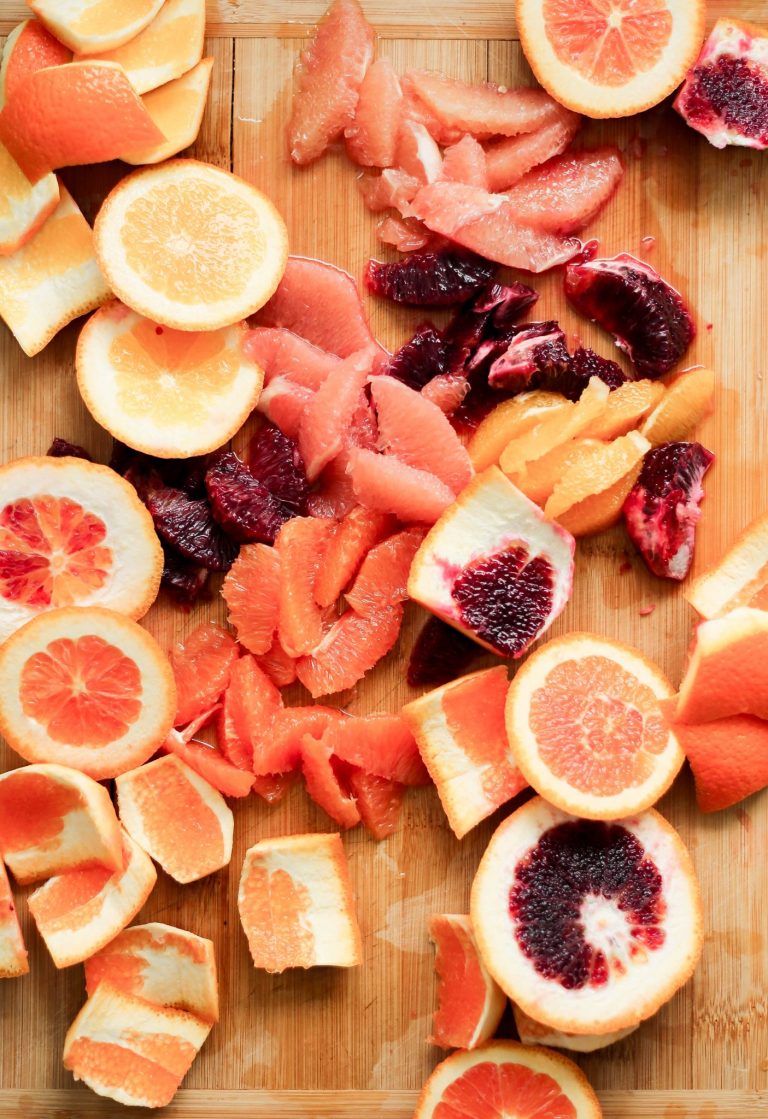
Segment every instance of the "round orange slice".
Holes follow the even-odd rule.
[[[111,610],[73,607],[43,613],[18,630],[0,649],[0,731],[14,750],[29,762],[57,762],[81,771],[98,780],[114,777],[146,761],[160,747],[172,727],[176,709],[176,690],[169,662],[153,638],[135,622]]]
[[[658,667],[632,648],[592,634],[575,633],[552,640],[534,653],[518,671],[510,686],[506,707],[506,723],[510,744],[520,770],[534,789],[564,811],[592,819],[614,819],[647,809],[669,788],[685,758],[659,707],[659,701],[671,697],[673,689]]]
[[[195,160],[174,160],[129,175],[111,191],[98,214],[94,229],[95,251],[104,275],[116,295],[134,310],[163,325],[186,331],[213,331],[239,322],[268,302],[285,270],[288,247],[286,225],[272,202],[259,190],[228,172]]]
[[[134,618],[143,616],[157,597],[163,565],[162,551],[150,517],[131,485],[110,469],[78,458],[41,456],[18,459],[0,468],[0,642],[34,617],[46,611],[67,606],[103,606]]]
[[[566,1057],[538,1047],[529,1047],[513,1041],[492,1041],[473,1050],[456,1052],[439,1064],[425,1084],[417,1104],[413,1119],[457,1119],[461,1116],[477,1119],[557,1119],[601,1119],[602,1111],[597,1098],[581,1070]]]
[[[166,138],[165,142],[137,151],[133,151],[122,156],[124,162],[134,165],[146,165],[158,163],[175,155],[194,143],[200,129],[208,95],[214,58],[204,58],[195,67],[179,78],[144,95],[141,100],[150,117]]]
[[[522,48],[537,79],[551,95],[567,107],[595,118],[629,116],[658,104],[680,84],[698,55],[704,35],[705,7],[703,0],[517,0],[516,15]]]
[[[76,355],[77,383],[84,401],[96,421],[117,439],[135,449],[162,458],[184,458],[207,453],[223,446],[239,429],[258,402],[264,374],[242,347],[248,329],[244,323],[204,332],[180,331],[146,319],[115,299],[89,318],[79,337]]]
[[[144,29],[155,17],[163,5],[164,0],[122,0],[118,3],[101,0],[29,0],[29,7],[56,38],[74,51],[82,53],[94,53],[113,49],[126,43]]]

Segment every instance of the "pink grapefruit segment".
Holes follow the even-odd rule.
[[[504,139],[488,145],[485,150],[487,176],[488,180],[487,188],[492,192],[503,192],[533,168],[564,152],[571,142],[579,128],[580,120],[578,115],[563,109],[560,116],[531,133]]]
[[[360,404],[362,392],[371,370],[371,350],[363,350],[341,362],[331,371],[306,406],[300,421],[298,435],[299,448],[308,480],[314,481],[326,465],[340,453],[344,445],[344,440]]]
[[[318,389],[331,371],[339,364],[337,356],[329,353],[289,330],[281,327],[256,327],[249,332],[243,345],[244,350],[264,371],[266,385],[281,377],[314,391]]]
[[[363,617],[349,609],[332,625],[311,655],[302,657],[297,662],[297,676],[314,698],[335,693],[352,687],[392,649],[399,635],[403,613],[403,606],[393,606]]]
[[[392,455],[384,455],[359,447],[349,454],[349,467],[356,499],[367,508],[394,514],[405,522],[431,524],[454,502],[455,494],[451,488],[429,471],[414,467]]]
[[[533,131],[558,115],[559,108],[550,96],[540,89],[508,89],[490,84],[474,85],[435,73],[416,70],[406,75],[419,98],[443,125],[477,136],[501,135],[510,136]]]
[[[566,234],[580,231],[600,212],[618,188],[623,174],[623,164],[618,149],[606,147],[600,149],[560,155],[533,169],[505,191],[519,222],[545,232]]]
[[[352,160],[361,166],[392,167],[394,163],[403,96],[399,79],[390,60],[382,57],[371,64],[364,77],[359,90],[359,97],[352,122],[345,128],[346,152]]]

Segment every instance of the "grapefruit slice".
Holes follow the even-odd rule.
[[[485,153],[481,145],[470,134],[466,134],[457,144],[450,146],[445,150],[442,171],[442,177],[449,181],[457,181],[480,187],[487,190],[489,187]]]
[[[243,546],[223,583],[221,592],[228,609],[228,622],[236,629],[238,642],[254,654],[267,655],[273,647],[279,616],[281,554],[278,549],[264,544],[257,543]]]
[[[345,129],[346,150],[349,157],[360,166],[390,168],[394,165],[398,131],[403,97],[399,78],[390,60],[381,57],[369,66],[361,83],[353,120]]]
[[[280,556],[280,580],[278,602],[278,630],[281,645],[289,655],[296,657],[313,652],[323,637],[322,614],[315,600],[315,584],[323,563],[324,551],[334,531],[334,522],[327,518],[297,517],[285,523],[278,533],[276,547]]]
[[[473,434],[468,446],[468,452],[476,471],[480,472],[489,466],[498,464],[501,454],[512,440],[527,433],[549,414],[559,413],[563,416],[568,410],[569,403],[561,394],[538,390],[517,395],[497,405],[481,422]]]
[[[289,330],[281,327],[257,327],[250,330],[244,344],[244,350],[264,371],[266,385],[283,378],[316,392],[339,360],[337,356],[329,353]]]
[[[155,164],[177,154],[193,144],[200,130],[209,90],[214,58],[205,58],[179,78],[144,95],[142,102],[151,119],[165,137],[165,141],[152,147],[124,152],[121,158],[127,163],[134,165]]]
[[[522,224],[547,232],[564,234],[578,232],[593,220],[615,193],[623,175],[623,166],[620,154],[616,148],[606,147],[596,150],[568,153],[554,158],[528,172],[505,192],[517,220]]]
[[[347,776],[347,783],[356,800],[357,807],[363,824],[371,836],[379,842],[396,832],[405,792],[405,787],[396,782],[370,774],[360,769],[352,769]]]
[[[0,641],[40,613],[63,606],[104,606],[133,618],[144,616],[158,594],[163,562],[162,551],[149,515],[132,486],[112,470],[79,458],[42,456],[15,460],[0,468]]]
[[[94,229],[94,245],[103,273],[117,296],[135,311],[163,325],[186,331],[215,331],[238,322],[264,305],[277,287],[284,270],[287,254],[287,231],[281,217],[269,198],[240,178],[211,165],[190,159],[174,160],[129,175],[112,190],[99,210]]]
[[[276,765],[266,768],[257,763],[256,746],[268,745],[272,743],[273,725],[282,705],[282,699],[278,690],[261,669],[253,656],[247,655],[240,658],[232,667],[230,684],[225,694],[217,725],[217,743],[225,757],[234,765],[253,774],[256,769],[260,774],[279,773],[291,766]]]
[[[362,392],[371,371],[371,352],[367,348],[337,364],[308,402],[303,412],[298,428],[298,445],[308,481],[315,481],[324,467],[342,451],[346,435],[360,404]]]
[[[442,176],[443,160],[439,147],[423,124],[406,119],[401,122],[398,133],[395,159],[399,171],[410,179],[414,179],[419,183],[432,183],[438,181]]]
[[[277,426],[286,436],[295,441],[297,440],[303,414],[314,395],[313,390],[297,384],[284,377],[277,377],[272,380],[270,384],[265,387],[260,396],[257,408],[269,421]]]
[[[268,731],[269,741],[263,752],[264,760],[269,762],[272,772],[281,772],[300,766],[302,759],[304,741],[308,736],[320,740],[330,725],[345,720],[346,716],[337,709],[316,704],[309,707],[295,707],[280,709],[275,713]],[[269,770],[265,764],[263,768],[266,774]]]
[[[446,1049],[454,1048],[470,1050],[490,1039],[496,1031],[507,1003],[506,997],[487,970],[479,954],[468,915],[433,915],[429,922],[429,935],[436,948],[435,966],[438,976],[438,1008],[433,1017],[433,1028],[430,1043]]]
[[[581,1053],[591,1053],[616,1043],[635,1031],[638,1026],[632,1026],[603,1035],[582,1035],[565,1033],[546,1026],[529,1017],[519,1007],[513,1006],[515,1024],[520,1040],[525,1046],[540,1045],[565,1049]]]
[[[433,524],[455,499],[455,494],[447,485],[429,471],[418,469],[392,455],[379,454],[364,448],[354,448],[349,454],[349,468],[356,500],[368,508],[382,512],[393,513],[403,521]]]
[[[357,613],[364,616],[380,613],[383,609],[403,603],[408,598],[406,584],[413,558],[425,535],[425,529],[413,528],[395,534],[372,548],[366,557],[352,586],[345,596],[348,605]]]
[[[684,592],[686,598],[702,617],[709,619],[718,618],[739,607],[748,607],[762,609],[768,608],[768,513],[752,521],[723,555],[716,565],[691,582]]]
[[[103,867],[72,871],[52,877],[28,897],[28,908],[37,928],[57,968],[64,968],[83,961],[109,943],[134,917],[146,901],[156,882],[156,872],[150,859],[126,832],[122,832],[123,860],[121,869],[115,872]]]
[[[346,855],[339,834],[325,835],[300,835],[262,840],[246,851],[238,896],[239,913],[255,966],[276,974],[290,967],[307,968],[317,966],[351,967],[361,964],[362,944],[356,917]]]
[[[2,187],[2,202],[0,206],[0,256],[11,255],[31,240],[50,215],[56,210],[60,200],[59,184],[55,174],[44,175],[33,186],[6,148],[0,144],[0,183]]]
[[[512,136],[533,131],[559,115],[558,107],[547,93],[538,89],[509,89],[491,84],[475,85],[447,77],[439,73],[416,70],[406,74],[411,86],[419,98],[443,125],[477,136],[497,135]]]
[[[361,616],[349,609],[331,626],[311,655],[298,658],[296,669],[298,678],[314,698],[335,693],[353,686],[389,652],[396,643],[402,622],[403,608],[399,605],[385,608],[378,612]]]
[[[408,214],[409,204],[425,181],[425,177],[417,178],[398,168],[387,168],[379,174],[366,173],[358,178],[357,185],[366,206],[372,213],[379,213],[391,208],[400,211],[401,215]]]
[[[682,373],[670,382],[653,410],[649,412],[639,430],[656,447],[665,442],[685,441],[699,425],[712,411],[715,388],[715,375],[712,369],[698,368]]]
[[[17,25],[6,38],[3,48],[0,64],[0,108],[14,94],[23,80],[35,70],[68,63],[72,60],[72,52],[46,29],[43,24],[34,19],[28,19]]]
[[[434,783],[452,830],[460,840],[482,820],[525,788],[527,783],[516,763],[508,742],[504,718],[504,707],[508,688],[507,669],[501,666],[470,674],[434,690],[407,704],[401,713],[416,739],[421,756]]]
[[[721,617],[703,622],[697,627],[688,665],[680,686],[675,716],[675,723],[703,723],[739,714],[747,714],[768,720],[768,693],[763,676],[763,666],[768,665],[765,656],[768,645],[768,613],[761,609],[740,607]]]
[[[417,1104],[413,1119],[451,1119],[455,1116],[471,1116],[475,1119],[504,1119],[511,1114],[520,1119],[601,1119],[602,1111],[597,1098],[580,1069],[568,1059],[545,1049],[527,1047],[513,1041],[492,1041],[473,1050],[454,1053],[439,1064],[425,1084]]]
[[[204,332],[170,329],[140,315],[114,299],[90,317],[79,336],[76,357],[77,386],[88,409],[100,425],[126,446],[162,458],[185,458],[208,453],[222,446],[238,431],[259,400],[264,373],[242,348],[248,329],[243,323]]]
[[[413,734],[404,718],[396,714],[380,714],[378,715],[358,716],[333,721],[323,733],[323,740],[331,746],[334,756],[347,763],[355,766],[374,776],[382,777],[406,786],[421,786],[429,783],[429,776],[422,760]]]
[[[565,468],[544,507],[546,515],[555,519],[576,537],[600,532],[619,520],[625,500],[637,479],[645,454],[650,448],[649,442],[635,430],[608,443],[589,448],[585,455]]]
[[[38,615],[16,632],[0,649],[0,730],[13,749],[28,762],[56,762],[81,771],[98,780],[113,777],[147,760],[160,746],[172,727],[176,709],[176,690],[169,663],[154,639],[138,624],[117,613],[97,607],[71,607]]]
[[[472,888],[470,913],[474,932],[486,966],[507,995],[529,1016],[558,1031],[600,1036],[638,1024],[656,1012],[692,975],[702,948],[702,913],[698,882],[688,852],[674,829],[654,809],[611,823],[578,819],[537,797],[515,811],[495,832],[480,863]]]
[[[571,142],[579,128],[580,118],[575,114],[563,109],[557,117],[532,132],[501,140],[487,146],[485,150],[487,182],[487,189],[493,192],[502,192],[520,179],[533,168],[564,152]]]
[[[386,515],[370,511],[361,506],[355,506],[338,525],[328,543],[323,563],[315,585],[315,600],[322,609],[336,602],[340,595],[349,585],[369,551],[381,540],[390,524],[390,519]]]
[[[245,797],[250,793],[254,785],[254,777],[252,773],[234,765],[217,749],[203,742],[198,742],[173,729],[164,743],[164,750],[175,755],[216,790],[226,797]]]
[[[59,184],[60,198],[57,207],[34,236],[11,256],[0,257],[0,314],[26,355],[33,356],[43,350],[55,335],[71,321],[103,304],[109,297],[109,289],[100,271],[94,252],[92,231],[66,189]]]
[[[29,973],[29,968],[27,954],[18,918],[17,910],[13,897],[4,864],[0,858],[0,978],[13,978]]]
[[[185,726],[212,708],[229,685],[232,667],[239,655],[237,644],[228,632],[221,626],[213,622],[204,622],[195,628],[184,641],[176,644],[170,651],[169,658],[176,685],[177,706],[174,726]]]
[[[131,0],[118,4],[104,4],[102,0],[46,0],[30,0],[29,7],[54,36],[73,51],[89,53],[113,49],[126,43],[142,31],[155,18],[165,0]]]
[[[296,681],[296,659],[288,655],[280,644],[278,635],[275,634],[271,647],[265,654],[256,657],[257,663],[263,671],[278,688],[283,688]]]
[[[105,981],[113,989],[162,1007],[180,1009],[211,1023],[218,1021],[219,1009],[217,974],[213,943],[208,939],[166,924],[154,922],[124,929],[115,939],[85,962],[86,995],[92,996],[99,985]]]
[[[516,16],[523,50],[538,81],[561,103],[574,110],[596,118],[629,116],[658,104],[680,84],[696,58],[704,35],[704,4],[699,0],[659,0],[649,4],[602,5],[594,0],[517,0]]]
[[[67,1032],[64,1044],[64,1066],[97,1094],[112,1099],[121,1104],[157,1108],[169,1104],[210,1031],[211,1023],[185,1011],[161,1007],[122,990],[108,982],[102,982],[88,999]]]
[[[234,821],[232,813],[220,793],[172,753],[119,776],[116,781],[119,816],[124,827],[141,846],[173,878],[182,884],[198,880],[228,865],[231,858]]]
[[[23,767],[0,775],[0,853],[19,884],[24,884],[73,870],[101,867],[113,872],[122,866],[121,831],[107,790],[86,775],[63,766],[42,764]]]

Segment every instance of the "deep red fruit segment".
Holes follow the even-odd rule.
[[[567,368],[570,359],[566,346],[565,334],[555,321],[526,324],[516,329],[509,342],[503,341],[498,344],[484,343],[490,350],[491,363],[488,369],[488,383],[493,388],[515,393],[523,391],[535,381],[540,381]],[[482,357],[483,345],[478,350],[474,360],[479,361]],[[501,353],[495,352],[499,344],[501,348]]]
[[[436,687],[454,680],[465,673],[474,659],[482,652],[476,643],[437,617],[430,617],[423,626],[412,649],[407,670],[407,682],[411,687],[428,686]]]
[[[492,283],[469,304],[457,312],[444,331],[443,339],[448,348],[446,371],[456,373],[468,371],[472,359],[482,341],[504,339],[517,321],[538,299],[538,295],[533,289],[522,283],[507,285]]]
[[[375,840],[383,840],[395,832],[400,816],[406,788],[397,782],[370,774],[359,768],[350,767],[345,780],[355,800],[363,824]]]
[[[702,132],[718,147],[725,146],[725,141],[717,143],[717,138],[708,135],[710,131],[717,133],[725,126],[728,130],[752,141],[751,146],[761,149],[768,147],[768,81],[765,70],[746,59],[726,53],[717,58],[713,63],[697,66],[692,71],[674,105],[690,126]]]
[[[656,378],[671,370],[684,355],[697,333],[692,316],[680,293],[647,264],[625,253],[610,259],[594,259],[570,264],[566,269],[564,289],[569,302],[579,311],[613,334],[618,344],[629,356],[641,377]]]
[[[518,945],[539,974],[569,990],[604,986],[613,967],[625,960],[609,958],[590,943],[584,930],[583,908],[586,898],[599,898],[621,910],[631,940],[646,953],[662,947],[666,938],[663,923],[666,911],[661,874],[636,837],[620,824],[581,820],[550,827],[518,864],[509,898],[509,911]]]
[[[699,443],[676,442],[663,444],[650,450],[646,455],[640,475],[624,504],[624,516],[628,532],[650,570],[656,575],[678,581],[684,579],[689,571],[693,560],[696,525],[700,516],[700,503],[704,495],[702,479],[715,457]]]
[[[169,544],[185,558],[212,571],[227,571],[238,554],[238,544],[225,534],[213,518],[207,500],[191,498],[181,490],[163,487],[148,497],[147,503],[156,531],[163,541]]]
[[[352,160],[362,166],[392,167],[394,163],[398,130],[401,118],[401,109],[403,97],[399,79],[389,59],[381,58],[374,62],[367,71],[360,87],[359,97],[353,121],[345,130],[347,153]]]
[[[302,459],[296,442],[288,437],[276,425],[265,423],[250,441],[247,454],[247,463],[251,472],[270,492],[279,502],[299,515],[305,514],[309,487]]]
[[[629,379],[619,364],[613,360],[604,358],[591,349],[579,347],[570,358],[567,364],[561,368],[552,367],[536,381],[536,387],[563,394],[568,399],[574,402],[578,400],[592,377],[596,376],[606,384],[612,392]]]
[[[257,479],[234,451],[221,451],[214,456],[206,474],[206,485],[213,517],[232,539],[242,543],[273,543],[281,526],[294,514],[277,500],[262,482]]]
[[[180,606],[189,609],[204,595],[209,578],[209,572],[206,568],[186,559],[162,540],[164,559],[161,584],[172,596]]]
[[[73,457],[80,458],[90,461],[94,461],[89,452],[79,445],[74,444],[60,437],[55,437],[51,445],[45,454],[49,457]]]
[[[411,339],[400,348],[391,359],[384,372],[414,389],[420,389],[435,377],[447,372],[448,347],[441,334],[430,322],[419,325]]]
[[[616,191],[623,175],[623,166],[619,152],[614,148],[604,148],[594,151],[570,152],[553,158],[530,171],[505,191],[516,220],[520,223],[547,232],[565,234],[578,232],[597,216]]]
[[[400,261],[385,264],[370,259],[365,269],[364,278],[366,286],[373,294],[413,306],[451,306],[469,299],[486,286],[496,272],[496,266],[474,255],[458,251],[415,253]]]

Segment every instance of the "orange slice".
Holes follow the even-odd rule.
[[[601,1119],[602,1111],[597,1098],[580,1069],[568,1059],[545,1049],[528,1047],[513,1041],[493,1041],[474,1050],[454,1053],[439,1064],[425,1084],[417,1104],[413,1119],[456,1119],[460,1116],[475,1119],[504,1119],[508,1116],[525,1119]]]
[[[739,714],[747,714],[768,720],[768,688],[765,677],[768,666],[768,612],[741,606],[722,617],[703,622],[698,626],[685,675],[680,686],[674,721],[678,723],[703,723]]]
[[[238,895],[238,908],[255,966],[274,973],[293,967],[307,968],[317,966],[353,967],[361,963],[362,943],[355,913],[346,855],[339,834],[315,835],[311,834],[261,840],[246,852]]]
[[[80,772],[61,766],[44,764],[27,766],[0,775],[0,853],[17,881],[24,884],[73,870],[103,867],[113,872],[122,867],[122,848],[120,827],[106,788]]]
[[[522,48],[537,79],[552,96],[571,109],[596,118],[629,116],[658,104],[680,84],[697,57],[704,35],[704,0],[608,0],[517,0],[516,13]]]
[[[332,624],[312,653],[299,658],[296,663],[297,677],[314,698],[339,692],[352,687],[390,651],[398,639],[403,617],[403,606],[398,604],[393,606],[386,606],[362,616],[349,608]]]
[[[518,671],[510,686],[506,708],[506,723],[510,744],[520,769],[534,789],[562,810],[592,819],[614,819],[647,809],[669,788],[684,760],[682,751],[660,711],[659,701],[671,697],[671,686],[658,667],[633,648],[587,633],[574,633],[550,641],[532,655]]]
[[[205,24],[205,0],[165,0],[156,17],[138,34],[122,46],[108,52],[99,52],[98,58],[122,65],[137,94],[143,94],[182,76],[202,59]]]
[[[114,989],[162,1007],[184,1010],[212,1023],[218,1021],[219,1007],[217,976],[213,942],[184,930],[165,924],[153,922],[124,929],[116,938],[85,962],[86,993],[91,997],[99,984],[106,982]]]
[[[227,630],[213,622],[205,622],[196,627],[183,643],[179,643],[172,648],[169,657],[176,684],[177,698],[177,707],[174,726],[184,726],[211,710],[229,685],[232,668],[239,655],[237,644]]]
[[[521,1042],[528,1046],[535,1045],[562,1048],[581,1053],[590,1053],[616,1043],[634,1032],[638,1027],[632,1026],[603,1035],[581,1035],[555,1030],[538,1022],[526,1014],[518,1007],[514,1005],[513,1010],[516,1029]]]
[[[59,183],[54,174],[45,175],[32,185],[5,147],[0,144],[0,182],[2,191],[0,195],[0,256],[7,256],[14,253],[31,239],[60,203]]]
[[[0,65],[0,108],[13,95],[21,82],[31,73],[38,69],[64,64],[72,61],[72,52],[54,37],[41,23],[34,19],[29,19],[16,26],[6,39],[3,47]]]
[[[155,17],[163,5],[163,0],[120,0],[119,4],[110,0],[30,0],[29,7],[55,37],[74,51],[82,53],[93,53],[112,49],[126,43],[142,31]]]
[[[597,439],[577,438],[557,446],[532,464],[530,469],[514,475],[512,480],[517,488],[533,501],[543,507],[561,478],[571,467],[590,461],[593,452],[603,446]]]
[[[18,919],[17,911],[4,865],[0,858],[0,978],[14,978],[28,973],[29,969],[27,953]]]
[[[567,408],[545,412],[537,424],[524,433],[513,438],[500,456],[499,464],[503,472],[512,477],[526,469],[533,470],[532,465],[555,448],[583,434],[594,421],[604,413],[610,391],[607,385],[593,376],[577,403],[567,402]]]
[[[228,608],[228,621],[236,630],[238,642],[254,654],[267,655],[272,649],[278,624],[281,562],[278,549],[259,543],[243,546],[224,581],[221,592]]]
[[[186,458],[213,451],[228,441],[240,428],[257,403],[263,382],[263,372],[248,356],[242,345],[248,331],[244,323],[200,333],[160,326],[113,299],[88,320],[79,337],[76,356],[77,383],[84,402],[96,421],[117,439],[134,449],[163,458]]]
[[[232,813],[220,793],[176,756],[171,754],[119,776],[116,781],[119,815],[124,826],[133,837],[170,876],[180,883],[195,881],[228,865],[231,858],[234,821]]]
[[[105,868],[72,871],[51,878],[28,897],[29,911],[57,968],[67,967],[83,961],[109,943],[134,917],[146,901],[156,882],[156,872],[147,854],[123,831],[123,864],[119,871],[113,872]]]
[[[184,75],[144,95],[141,100],[150,117],[166,138],[164,142],[153,147],[127,153],[122,156],[124,162],[135,165],[145,165],[157,163],[179,153],[194,143],[200,129],[210,86],[213,58],[205,58]]]
[[[504,718],[504,708],[508,687],[507,671],[504,665],[471,674],[434,690],[406,705],[401,712],[416,739],[424,762],[434,783],[454,834],[460,839],[481,821],[522,790],[527,784],[514,759],[508,743]]]
[[[0,730],[13,749],[29,762],[60,762],[99,780],[112,777],[146,761],[164,741],[173,724],[176,708],[176,691],[169,663],[153,638],[136,623],[112,611],[94,607],[57,609],[37,616],[15,633],[0,649]]]
[[[132,486],[112,470],[79,458],[42,456],[15,460],[0,468],[0,642],[41,612],[65,606],[103,606],[136,619],[144,615],[157,596],[164,558],[149,515]]]
[[[604,410],[583,432],[584,437],[610,441],[631,431],[658,403],[665,396],[665,387],[661,382],[646,379],[637,381],[627,381],[609,393]]]
[[[712,411],[715,388],[715,374],[711,369],[699,368],[681,374],[670,383],[659,403],[647,416],[639,430],[655,447],[663,443],[685,440]]]
[[[544,507],[545,514],[554,519],[575,536],[587,535],[602,531],[619,520],[625,500],[639,473],[644,456],[650,448],[649,442],[635,430],[614,440],[609,445],[597,445],[586,457],[567,466]]]
[[[691,582],[684,592],[685,597],[701,616],[708,619],[717,618],[739,607],[768,608],[768,513],[754,520],[748,525],[715,566]]]
[[[0,315],[28,357],[39,353],[64,326],[81,315],[93,310],[108,299],[109,291],[94,255],[92,231],[66,189],[60,184],[60,200],[57,207],[34,236],[11,256],[0,257]]]
[[[166,752],[174,754],[211,785],[225,796],[244,797],[248,795],[254,786],[254,778],[253,774],[232,764],[220,750],[206,743],[187,738],[187,730],[183,734],[174,729],[169,735],[163,747]]]
[[[287,235],[284,222],[270,200],[254,187],[226,171],[193,159],[174,160],[131,174],[111,191],[99,212],[94,227],[95,250],[104,275],[117,296],[132,309],[163,325],[189,331],[211,331],[235,324],[260,308],[273,294],[283,274],[287,258]]]
[[[479,954],[473,934],[469,917],[464,915],[433,915],[429,923],[429,935],[436,948],[435,967],[439,978],[438,993],[438,1008],[433,1017],[433,1029],[430,1043],[445,1048],[473,1049],[492,1037],[498,1026],[507,1003],[506,997],[488,972]]]
[[[521,394],[499,404],[483,419],[471,438],[468,447],[470,458],[477,472],[497,463],[508,444],[514,439],[528,432],[548,414],[558,412],[562,415],[569,410],[569,400],[557,393],[535,391]]]
[[[160,1007],[103,982],[92,993],[68,1030],[64,1044],[64,1066],[95,1092],[122,1104],[158,1108],[169,1104],[210,1031],[212,1024],[181,1010]]]

